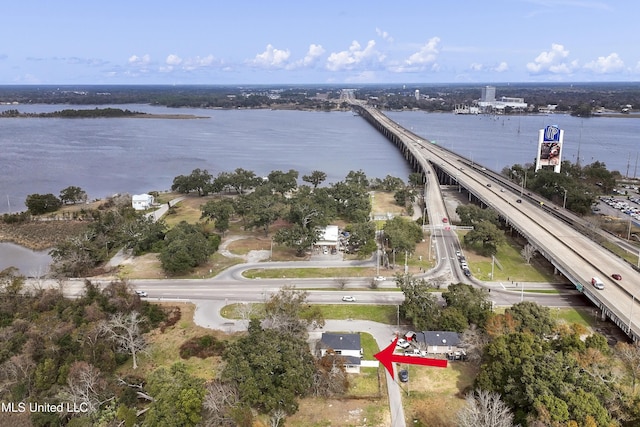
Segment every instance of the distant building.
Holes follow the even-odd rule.
[[[496,88],[492,86],[487,86],[482,88],[481,93],[481,97],[477,104],[483,112],[494,112],[499,113],[504,112],[505,108],[510,108],[514,110],[520,110],[525,111],[528,107],[528,105],[523,98],[507,97],[502,97],[496,100]]]
[[[420,100],[420,92],[419,90],[415,90],[415,98],[416,100]]]
[[[496,88],[492,86],[486,86],[481,89],[481,96],[480,101],[490,103],[495,101]]]
[[[144,210],[148,209],[153,205],[154,201],[154,197],[149,194],[142,194],[138,195],[132,195],[132,207],[136,210]]]

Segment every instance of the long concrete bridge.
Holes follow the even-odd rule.
[[[640,293],[640,274],[632,265],[603,247],[595,240],[603,238],[602,233],[578,217],[545,199],[530,193],[508,179],[444,148],[436,145],[404,128],[376,109],[352,100],[354,110],[397,146],[413,169],[425,175],[426,183],[428,170],[435,170],[439,182],[458,185],[469,193],[469,198],[495,210],[504,222],[519,232],[544,257],[599,309],[602,318],[609,318],[636,342],[640,336],[640,305],[637,297]],[[590,284],[593,277],[601,278],[605,285],[604,289],[598,290]],[[620,273],[623,279],[619,282],[611,278],[611,273]]]

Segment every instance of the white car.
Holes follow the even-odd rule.
[[[148,296],[147,292],[139,290],[136,290],[135,292],[138,296],[142,297],[146,297]]]
[[[403,340],[402,338],[397,341],[396,346],[404,349],[408,348],[410,345],[410,343],[404,339]]]
[[[375,279],[373,280],[378,281],[385,281],[385,277],[383,276],[377,276],[373,278]]]
[[[355,297],[351,296],[343,296],[342,299],[342,301],[349,302],[354,302],[356,301]]]

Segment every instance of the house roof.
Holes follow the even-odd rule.
[[[132,198],[133,201],[146,201],[153,197],[149,194],[139,194],[137,195],[133,195]]]
[[[359,334],[337,333],[323,333],[320,342],[323,348],[330,348],[334,350],[361,350],[361,342]]]
[[[321,228],[320,240],[325,242],[334,243],[334,244],[338,241],[339,233],[339,227],[336,225],[329,225],[322,229]]]
[[[447,346],[458,346],[461,341],[460,336],[458,333],[450,331],[422,331],[420,332],[415,332],[415,337],[414,339],[418,342],[425,342],[429,346],[434,346],[438,345]]]

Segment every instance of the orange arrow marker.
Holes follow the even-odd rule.
[[[374,357],[380,361],[390,374],[393,379],[394,377],[393,362],[401,363],[447,368],[447,359],[437,359],[421,357],[407,356],[394,354],[398,338],[397,336],[396,339],[385,349],[374,355]]]

